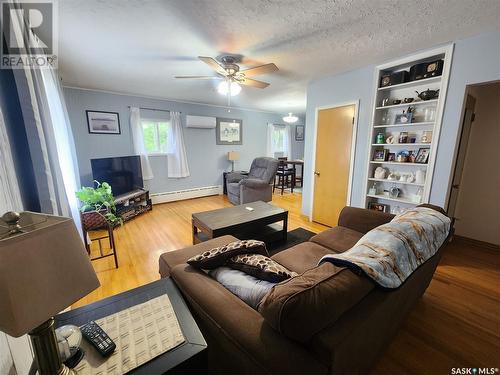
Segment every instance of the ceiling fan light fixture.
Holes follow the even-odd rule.
[[[287,123],[294,123],[298,121],[298,117],[294,115],[291,112],[287,114],[289,115],[283,117],[283,121],[285,121]]]
[[[237,82],[231,81],[221,81],[217,87],[217,90],[219,94],[226,96],[230,93],[230,96],[234,96],[238,95],[241,91],[241,87]]]

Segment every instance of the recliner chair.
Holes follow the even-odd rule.
[[[268,157],[260,157],[253,160],[247,177],[238,173],[231,173],[226,176],[226,184],[228,197],[231,203],[238,205],[258,201],[263,201],[268,202],[272,200],[272,184],[275,178],[278,166],[278,160]]]

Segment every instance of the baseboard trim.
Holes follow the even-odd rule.
[[[216,186],[211,186],[195,188],[169,192],[157,193],[151,193],[151,199],[153,204],[158,204],[190,199],[216,195],[222,195],[223,190],[221,184]]]
[[[470,238],[457,235],[455,235],[453,240],[475,246],[480,247],[486,248],[488,249],[500,251],[500,245],[490,243]]]

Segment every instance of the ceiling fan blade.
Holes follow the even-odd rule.
[[[206,80],[212,80],[223,79],[223,77],[209,76],[174,76],[174,78],[179,79],[189,79]]]
[[[246,77],[242,79],[237,81],[239,83],[243,85],[259,88],[263,89],[264,88],[268,87],[270,84],[265,82],[247,78]]]
[[[250,77],[258,75],[266,74],[274,72],[279,70],[279,69],[274,63],[271,63],[267,64],[245,70],[238,72],[245,75],[245,77]]]
[[[199,59],[208,65],[214,70],[218,73],[224,76],[227,76],[228,74],[227,72],[222,65],[221,65],[214,59],[210,57],[198,56]]]

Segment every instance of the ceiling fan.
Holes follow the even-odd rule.
[[[235,57],[229,55],[220,57],[221,63],[210,57],[200,56],[198,58],[214,70],[219,75],[215,76],[175,76],[176,79],[220,80],[224,80],[218,85],[218,92],[224,95],[233,96],[238,94],[241,90],[240,84],[241,85],[249,86],[263,89],[269,86],[269,83],[249,78],[258,75],[271,73],[279,70],[277,66],[273,63],[266,64],[244,70],[240,70],[240,68],[236,61]]]

